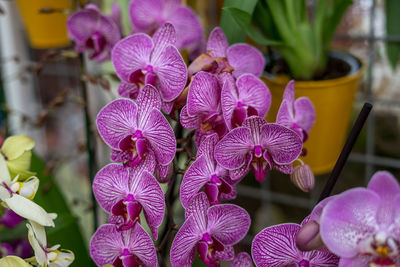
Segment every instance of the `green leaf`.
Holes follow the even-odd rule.
[[[282,42],[274,40],[269,39],[256,30],[250,25],[251,19],[251,15],[248,13],[240,9],[233,7],[225,7],[227,8],[223,8],[225,12],[226,11],[233,17],[235,21],[245,32],[249,37],[257,43],[263,45],[280,45],[283,43]]]
[[[242,42],[245,42],[246,38],[246,32],[236,21],[229,12],[223,9],[220,25],[226,36],[230,44]],[[257,0],[224,0],[224,8],[230,7],[234,7],[239,9],[250,14],[250,18],[253,13],[256,3],[257,5]]]
[[[400,36],[400,0],[386,0],[386,29],[387,36],[395,36],[393,35]],[[400,56],[400,43],[388,42],[386,44],[387,53],[392,69],[395,70]]]

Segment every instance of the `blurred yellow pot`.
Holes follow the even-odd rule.
[[[17,5],[23,20],[29,39],[31,46],[34,48],[42,49],[60,47],[68,45],[70,42],[67,35],[67,30],[66,23],[68,16],[66,11],[71,10],[73,1],[71,0],[16,0]],[[47,13],[39,12],[44,9],[57,11]]]
[[[311,100],[316,110],[316,121],[309,134],[309,138],[304,144],[308,154],[302,159],[305,163],[309,164],[315,174],[323,174],[328,173],[332,170],[346,139],[351,116],[354,97],[359,85],[360,78],[364,69],[361,61],[346,53],[338,51],[333,51],[330,56],[338,58],[348,63],[350,67],[349,75],[335,79],[316,81],[295,81],[295,87],[296,97],[305,96]],[[267,122],[276,122],[276,115],[282,100],[282,96],[286,85],[289,80],[289,76],[279,76],[273,77],[267,72],[262,78],[270,90],[272,95],[272,101],[270,110],[267,116]],[[267,57],[267,66],[273,63]]]

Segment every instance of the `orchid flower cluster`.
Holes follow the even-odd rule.
[[[34,140],[27,136],[12,136],[5,139],[0,149],[0,200],[2,211],[2,215],[0,223],[9,228],[14,227],[22,223],[23,219],[27,219],[28,238],[30,245],[34,252],[34,257],[28,258],[31,254],[31,250],[27,248],[24,240],[20,241],[19,244],[14,244],[2,243],[3,258],[0,260],[0,264],[8,264],[11,266],[31,266],[31,265],[43,267],[50,266],[57,267],[65,267],[70,265],[74,259],[74,254],[70,250],[60,249],[60,245],[56,245],[51,247],[47,245],[45,227],[55,227],[53,220],[58,216],[53,213],[48,213],[40,206],[33,201],[39,186],[39,180],[33,172],[29,171]],[[27,258],[24,260],[19,257]],[[6,256],[8,255],[17,255],[15,256]]]
[[[267,266],[396,266],[399,262],[399,236],[396,206],[400,188],[395,179],[388,173],[380,172],[373,177],[367,189],[353,189],[322,201],[301,224],[282,224],[263,229],[253,240],[251,257],[245,252],[235,251],[234,247],[248,232],[251,222],[250,216],[243,208],[225,202],[236,198],[236,186],[251,170],[259,183],[264,181],[270,168],[291,175],[292,182],[303,191],[310,191],[314,184],[314,177],[309,167],[298,158],[306,154],[303,146],[315,121],[315,112],[312,103],[305,97],[295,98],[295,86],[293,80],[287,84],[275,123],[265,121],[271,102],[271,95],[268,88],[259,78],[264,68],[264,58],[257,49],[247,44],[229,45],[222,29],[214,28],[206,42],[199,21],[193,12],[176,0],[131,0],[129,7],[133,33],[121,40],[120,13],[115,5],[110,16],[102,14],[97,8],[90,5],[72,15],[68,22],[69,31],[78,51],[87,52],[92,59],[98,62],[110,59],[120,80],[118,91],[121,97],[107,104],[97,115],[97,129],[104,142],[111,148],[110,163],[99,171],[93,181],[93,192],[99,204],[109,216],[108,222],[97,229],[90,242],[90,254],[97,266],[158,266],[160,261],[164,266],[168,259],[165,250],[171,240],[169,259],[172,266],[191,266],[196,256],[208,266],[219,266],[225,260],[232,266]],[[180,203],[184,210],[184,221],[181,226],[174,223],[173,208],[175,191],[179,191]],[[188,67],[182,56],[185,50],[190,52]],[[198,152],[192,152],[193,142]]]

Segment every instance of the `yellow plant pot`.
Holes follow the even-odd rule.
[[[336,51],[334,52],[352,57],[353,62],[358,62],[358,64],[348,76],[329,80],[315,81],[295,81],[295,91],[296,97],[305,96],[311,100],[316,110],[316,121],[309,134],[309,138],[304,144],[308,154],[301,159],[309,165],[315,174],[324,174],[330,172],[334,167],[347,136],[348,128],[351,116],[354,97],[359,85],[360,78],[363,72],[363,66],[360,61],[348,54]],[[284,90],[289,79],[288,76],[280,76],[274,77],[265,75],[261,78],[266,84],[270,90],[272,95],[272,101],[270,110],[266,118],[268,122],[275,122],[277,113],[281,102]]]
[[[43,13],[38,12],[44,8],[48,8],[56,10],[71,10],[73,1],[69,0],[16,0],[17,5],[21,15],[26,29],[30,43],[33,48],[43,49],[59,47],[69,45],[70,42],[67,35],[67,31],[66,22],[69,15],[61,12]]]

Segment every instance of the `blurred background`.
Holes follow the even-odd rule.
[[[32,168],[37,171],[41,182],[39,201],[48,211],[59,213],[55,229],[49,230],[49,243],[60,242],[63,247],[73,250],[77,259],[73,266],[92,266],[86,250],[95,228],[94,217],[99,224],[105,222],[105,216],[99,209],[94,213],[90,182],[97,170],[109,162],[109,151],[97,134],[94,120],[99,109],[117,96],[116,89],[118,84],[111,63],[101,65],[85,60],[83,65],[68,39],[65,24],[66,19],[78,3],[68,0],[0,0],[0,82],[1,122],[0,135],[4,137],[11,134],[27,134],[36,141],[34,162]],[[334,38],[333,47],[347,51],[358,57],[365,65],[364,74],[353,104],[353,121],[365,101],[372,103],[374,107],[334,190],[335,194],[355,186],[365,186],[374,172],[378,170],[387,170],[400,177],[400,68],[392,68],[386,52],[388,43],[400,43],[400,35],[388,35],[386,31],[386,13],[384,0],[354,0],[339,26]],[[289,176],[270,171],[265,182],[260,185],[251,176],[244,179],[238,186],[238,196],[235,202],[248,210],[253,220],[251,229],[240,246],[248,252],[253,236],[267,226],[287,222],[300,223],[316,203],[329,174],[317,175],[315,189],[309,193],[303,193],[290,182]],[[214,27],[219,25],[223,1],[209,0],[186,0],[187,4],[200,16],[206,36]],[[1,229],[0,242],[5,242],[17,235],[26,236],[25,225],[16,229]],[[89,1],[109,9],[112,1]],[[120,6],[128,6],[128,0],[120,0]],[[313,8],[315,1],[308,1],[309,7]],[[58,24],[55,30],[48,24]],[[178,213],[180,208],[177,201],[176,206]],[[259,49],[266,53],[265,46]]]

